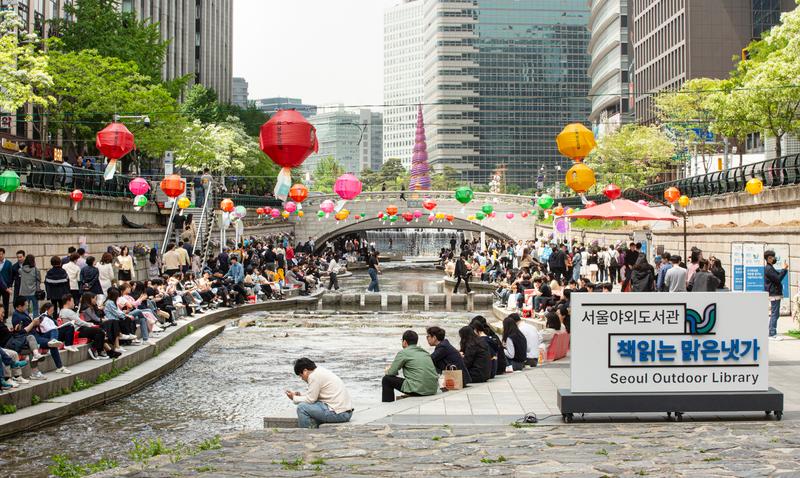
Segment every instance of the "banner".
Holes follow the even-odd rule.
[[[763,244],[749,243],[743,243],[743,250],[744,276],[744,291],[751,292],[760,292],[764,291],[764,261],[763,254],[765,249]]]
[[[734,291],[744,291],[744,268],[743,247],[743,243],[731,243],[731,262],[732,266],[731,277],[732,282],[730,287]]]
[[[576,293],[572,295],[571,344],[571,392],[576,393],[706,392],[768,391],[768,343],[766,321],[767,293],[705,292],[695,293],[612,293],[608,294]]]

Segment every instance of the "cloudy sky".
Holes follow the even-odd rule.
[[[233,67],[234,76],[244,77],[248,81],[250,99],[277,96],[301,97],[306,103],[319,105],[341,103],[347,105],[381,104],[383,96],[383,13],[386,6],[394,4],[398,0],[234,0],[234,44]]]

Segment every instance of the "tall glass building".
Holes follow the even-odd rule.
[[[569,161],[558,153],[555,138],[566,123],[587,122],[591,109],[588,47],[590,36],[588,29],[589,3],[585,0],[426,0],[424,4],[424,97],[426,125],[430,131],[429,148],[432,166],[439,171],[448,165],[460,172],[463,180],[476,184],[487,184],[495,168],[506,166],[506,182],[532,188],[543,179],[547,183],[563,180],[556,168],[568,166]]]

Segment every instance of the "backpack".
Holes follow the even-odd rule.
[[[605,267],[605,263],[604,254],[600,254],[598,258],[598,265],[600,268],[604,268]]]
[[[611,255],[610,262],[609,266],[613,268],[618,267],[618,265],[617,260],[615,255]]]

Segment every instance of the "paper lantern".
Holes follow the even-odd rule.
[[[144,207],[146,206],[148,202],[148,198],[144,195],[138,195],[134,198],[133,203],[134,209],[135,211],[139,211]]]
[[[440,212],[435,214],[435,218],[438,220],[443,220],[445,218],[445,214]]]
[[[472,221],[474,221],[478,218],[474,215],[469,215],[468,217],[467,215],[467,220]]]
[[[135,196],[143,195],[147,194],[150,190],[150,185],[147,180],[137,177],[129,182],[128,187],[131,192]]]
[[[505,216],[508,220],[512,220],[515,216],[513,212],[509,212],[505,214]]]
[[[466,186],[462,186],[455,190],[455,199],[460,203],[465,205],[469,203],[474,198],[474,193],[472,189]]]
[[[275,219],[276,219],[281,216],[281,211],[277,208],[271,210],[270,216]]]
[[[562,234],[567,234],[570,228],[569,225],[569,220],[566,218],[557,218],[554,223],[554,226],[557,233]]]
[[[10,194],[18,190],[21,184],[20,178],[16,172],[12,170],[5,170],[0,176],[0,202],[5,202]]]
[[[430,199],[424,199],[422,203],[423,208],[429,211],[431,211],[437,207],[437,203],[434,201]]]
[[[420,219],[418,218],[422,217],[422,212],[418,210],[415,210],[413,213],[413,217],[416,219]]]
[[[565,182],[568,187],[578,194],[586,193],[596,182],[594,171],[586,165],[582,163],[575,163],[568,171],[566,175]]]
[[[173,199],[178,197],[185,192],[186,185],[184,180],[177,174],[173,174],[166,177],[161,181],[160,186],[161,190],[169,197]]]
[[[79,203],[83,200],[84,196],[83,192],[79,189],[75,189],[70,193],[70,197],[74,204],[73,206],[74,210],[77,210],[78,206]]]
[[[431,223],[435,221],[436,217],[435,218],[435,214],[430,214],[428,217],[428,221]]]
[[[234,215],[239,218],[243,218],[246,217],[247,211],[247,209],[243,206],[236,206],[234,210]]]
[[[183,210],[189,208],[191,205],[191,200],[187,197],[181,197],[178,201],[177,205],[179,209]]]
[[[113,177],[116,167],[116,161],[131,152],[135,146],[133,134],[127,128],[123,123],[112,123],[96,134],[96,148],[106,157],[110,159],[104,174],[104,179],[109,180]]]
[[[398,219],[399,218],[395,215],[390,215],[388,219],[391,223],[395,223]]]
[[[385,213],[383,212],[379,212],[377,215],[378,219],[383,219],[385,215]]]
[[[318,143],[316,135],[316,128],[310,123],[296,110],[278,110],[260,129],[260,148],[274,163],[284,168],[294,168],[300,166],[310,154],[318,152]]]
[[[493,206],[490,204],[485,204],[481,207],[481,211],[486,215],[490,215],[493,211]]]
[[[292,186],[289,192],[289,196],[293,201],[297,203],[301,203],[307,198],[309,194],[309,190],[305,185],[301,184],[296,184]]]
[[[264,207],[263,210],[264,210],[264,214],[267,215],[271,214],[272,210],[272,208],[270,207]]]
[[[265,211],[264,208],[258,207],[256,210],[257,215],[260,216],[264,215]]]
[[[556,140],[559,151],[565,156],[576,161],[582,161],[597,145],[592,131],[587,128],[582,124],[578,123],[573,123],[567,125],[561,133],[557,136]]]
[[[333,201],[329,200],[325,200],[320,204],[320,208],[326,215],[331,213],[335,209],[335,205]]]
[[[289,212],[284,210],[285,211],[281,212],[281,216],[285,219],[287,219],[290,215],[290,213]]]
[[[407,222],[411,222],[414,218],[413,214],[409,212],[406,212],[402,214],[403,220],[404,218]]]
[[[297,212],[297,216],[301,218],[304,217],[304,211],[300,210],[298,211]]]
[[[477,220],[481,220],[485,219],[485,214],[482,212],[480,211],[476,213],[475,216]]]
[[[297,204],[291,201],[289,201],[284,205],[284,209],[290,213],[296,212],[297,208]]]
[[[572,208],[569,208],[564,212],[568,215],[570,215],[574,213],[576,211]]]
[[[225,198],[227,199],[223,199],[220,203],[220,208],[223,212],[227,212],[229,213],[233,211],[235,206],[234,205],[233,200]]]
[[[745,188],[748,193],[754,196],[759,194],[764,190],[763,182],[758,178],[751,178],[746,184]]]
[[[552,209],[553,214],[558,217],[562,216],[564,213],[564,208],[560,205]]]
[[[554,203],[554,199],[549,195],[545,194],[538,198],[537,205],[542,209],[548,209],[552,207]]]
[[[340,176],[335,182],[333,189],[336,194],[343,200],[351,200],[357,197],[362,191],[362,183],[357,177],[348,173]]]
[[[685,195],[682,195],[678,200],[679,205],[684,208],[688,207],[690,205],[691,201],[689,197]]]
[[[325,216],[325,212],[321,210],[317,212],[317,215],[320,220],[321,219]]]
[[[612,183],[612,184],[607,185],[603,191],[603,193],[608,199],[612,201],[618,199],[621,195],[621,189],[617,185]]]
[[[448,222],[453,222],[454,218],[454,215],[448,214],[445,217]]]
[[[386,211],[389,216],[393,216],[397,215],[398,211],[398,207],[393,205],[389,205],[386,209]]]
[[[666,201],[667,201],[671,204],[675,203],[679,198],[681,194],[678,188],[674,187],[669,187],[671,188],[666,189],[664,193],[664,197]]]
[[[529,215],[530,214],[526,211],[523,211],[521,214],[521,215],[523,218],[527,218]]]

